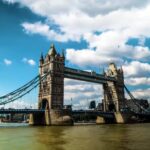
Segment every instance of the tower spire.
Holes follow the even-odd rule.
[[[64,49],[62,49],[62,57],[65,57]]]
[[[41,54],[40,60],[44,60],[42,51]]]
[[[122,64],[120,69],[123,73],[123,69]]]
[[[40,63],[42,64],[44,61],[43,53],[41,51]]]
[[[54,44],[51,44],[48,54],[51,56],[55,56],[57,54]]]

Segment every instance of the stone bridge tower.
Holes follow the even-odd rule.
[[[30,124],[55,125],[68,125],[72,124],[72,120],[70,116],[70,112],[63,109],[64,101],[64,67],[65,59],[63,51],[61,55],[58,53],[57,52],[53,44],[52,44],[46,56],[44,58],[42,54],[41,56],[39,65],[39,69],[40,79],[45,75],[47,76],[44,79],[40,80],[39,89],[38,105],[38,109],[43,109],[45,110],[45,114],[42,115],[44,116],[37,116],[33,115],[31,120],[32,120]]]
[[[124,87],[124,77],[122,68],[118,69],[117,68],[115,64],[114,63],[110,63],[112,64],[109,64],[109,67],[105,74],[106,76],[110,77],[114,77],[116,80],[116,82],[112,82],[108,81],[107,83],[103,85],[104,93],[104,99],[103,103],[104,107],[104,111],[110,111],[119,112],[123,107],[124,109],[125,104],[125,100]]]
[[[110,66],[106,72],[104,72],[105,76],[109,77],[113,77],[117,80],[115,82],[109,81],[106,82],[108,83],[103,84],[104,93],[103,108],[105,112],[113,112],[114,114],[114,120],[111,120],[111,122],[118,123],[125,123],[129,122],[130,118],[131,117],[129,113],[121,111],[125,108],[126,104],[125,102],[124,85],[124,76],[122,68],[118,69],[114,63],[112,63],[108,65]],[[104,118],[102,119],[99,117],[98,116],[97,122],[108,122]]]
[[[64,90],[64,61],[65,59],[63,54],[61,55],[58,53],[57,53],[55,48],[54,45],[51,45],[51,46],[48,53],[45,58],[45,60],[42,55],[40,59],[40,61],[39,72],[41,77],[46,74],[48,73],[47,77],[42,81],[40,82],[39,91],[39,100],[38,105],[39,109],[61,109],[63,108]],[[50,73],[47,72],[51,71],[50,72]]]

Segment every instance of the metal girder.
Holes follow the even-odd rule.
[[[86,115],[84,114],[88,115],[92,115],[99,116],[107,118],[114,118],[114,113],[112,112],[105,112],[101,111],[87,110],[73,110],[72,113],[73,116],[80,115]]]
[[[10,113],[19,114],[17,113],[22,114],[20,113],[24,114],[37,113],[42,113],[46,111],[44,110],[40,109],[42,110],[38,109],[0,109],[0,114],[12,114]]]
[[[64,77],[67,78],[79,80],[91,82],[95,83],[99,83],[102,84],[108,82],[106,81],[110,81],[115,82],[116,80],[115,78],[111,77],[106,77],[105,75],[94,73],[96,72],[89,72],[75,69],[71,68],[65,67],[64,72]]]
[[[47,75],[51,73],[51,71],[48,72],[43,76],[40,77],[39,75],[37,76],[26,84],[16,90],[5,95],[0,97],[0,105],[4,105],[8,103],[12,102],[22,97],[30,92],[40,84],[40,81],[44,80],[47,76]]]
[[[102,84],[108,82],[104,80],[92,79],[88,77],[85,77],[76,75],[68,74],[64,74],[64,77],[67,78],[78,80],[90,82]]]

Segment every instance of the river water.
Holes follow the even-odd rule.
[[[45,126],[38,127],[16,124],[0,124],[0,150],[150,150],[150,124],[133,124],[125,125],[127,124],[119,125],[95,125],[79,126],[61,127],[63,126],[43,127]]]

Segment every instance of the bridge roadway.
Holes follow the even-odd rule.
[[[0,109],[0,114],[13,114],[11,113],[18,114],[26,114],[39,113],[43,113],[46,111],[41,109],[40,110],[38,109]]]
[[[114,113],[112,112],[105,112],[94,110],[73,110],[72,113],[73,116],[82,115],[83,116],[84,115],[89,116],[93,115],[91,116],[100,116],[106,118],[112,118],[110,119],[114,118]]]
[[[82,115],[86,115],[89,116],[87,115],[91,116],[89,115],[96,116],[101,116],[107,118],[112,118],[114,117],[113,112],[106,112],[91,110],[73,110],[72,112],[72,116]],[[41,114],[39,113],[43,113],[46,111],[43,109],[0,109],[0,114],[28,114],[37,113]]]
[[[113,77],[108,77],[102,74],[99,74],[93,71],[92,72],[84,71],[76,69],[65,67],[64,72],[64,77],[67,78],[79,80],[91,82],[98,83],[102,84],[107,82],[108,81],[116,82],[116,79]]]
[[[104,117],[106,119],[113,119],[115,118],[114,113],[115,112],[105,112],[94,110],[73,110],[71,115],[73,115],[71,116],[75,119],[79,118],[78,119],[82,116],[83,117],[87,117],[87,115],[90,119],[90,117],[94,118],[92,117],[96,118],[98,116]],[[45,112],[45,110],[43,109],[0,109],[0,114],[36,114],[34,113],[38,114],[41,114]],[[137,117],[142,119],[144,123],[144,120],[147,120],[149,123],[150,119],[150,113],[136,113],[133,115],[137,116]]]

